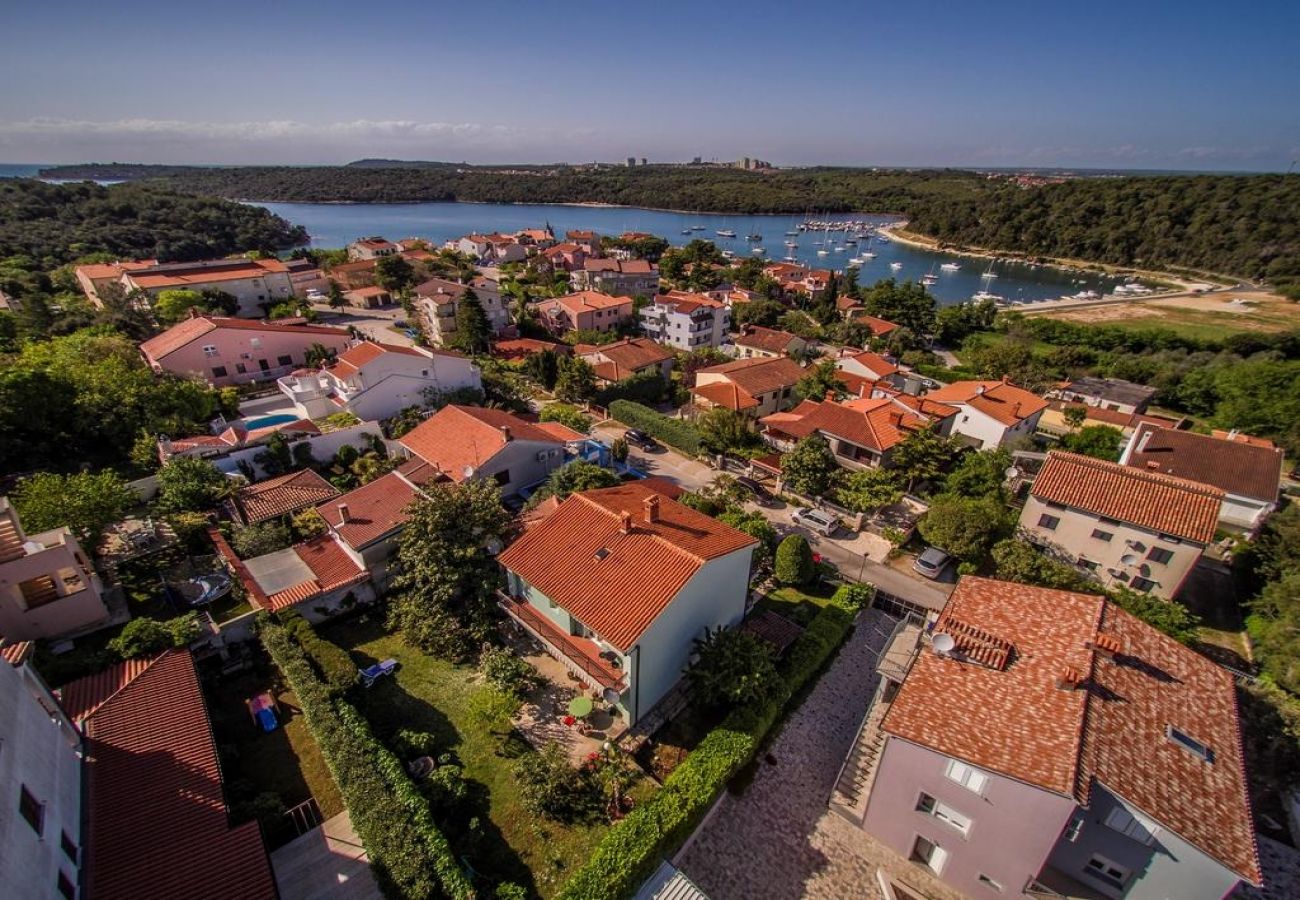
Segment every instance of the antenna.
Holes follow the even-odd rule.
[[[938,633],[933,636],[932,641],[932,646],[935,652],[941,656],[948,656],[955,648],[955,641],[953,637],[946,633]]]
[[[1013,480],[1021,475],[1020,469],[1013,465],[1004,470],[1004,477],[1008,480]]]

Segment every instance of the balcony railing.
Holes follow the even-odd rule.
[[[566,634],[526,602],[499,591],[498,596],[499,604],[504,611],[542,644],[550,654],[565,664],[591,686],[603,689],[612,689],[620,693],[627,688],[623,673],[583,644],[592,642]]]

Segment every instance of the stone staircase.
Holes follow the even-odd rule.
[[[836,812],[856,825],[861,825],[885,738],[884,732],[880,727],[889,704],[877,702],[870,708],[838,778],[831,799],[831,808]]]

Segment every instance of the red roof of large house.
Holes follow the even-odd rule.
[[[391,472],[369,483],[316,506],[317,510],[338,535],[353,549],[360,549],[400,527],[406,520],[406,509],[416,498],[416,489],[397,472]],[[347,521],[343,520],[340,505],[347,505]]]
[[[84,870],[86,895],[105,900],[135,900],[142,897],[184,897],[190,900],[243,900],[278,897],[269,860],[256,821],[230,829],[223,794],[220,764],[197,674],[189,651],[169,651],[153,660],[120,663],[110,679],[118,688],[94,707],[80,725],[86,737],[87,827]],[[65,695],[82,693],[78,681],[65,688]]]
[[[1175,832],[1247,880],[1258,883],[1260,876],[1245,776],[1233,675],[1100,597],[965,576],[932,629],[954,637],[955,651],[945,656],[923,649],[882,722],[886,733],[1088,805],[1094,785],[1102,785],[1163,826]],[[1209,763],[1169,738],[1171,727],[1201,742],[1214,753]],[[1113,655],[1098,651],[1098,641],[1118,648]]]
[[[787,352],[793,343],[802,340],[795,335],[784,331],[766,328],[759,326],[747,325],[734,338],[734,343],[738,346],[750,347],[773,353],[779,354]]]
[[[235,500],[243,514],[245,520],[251,523],[259,522],[312,506],[338,495],[340,491],[311,469],[304,469],[244,487],[237,494]]]
[[[898,325],[887,320],[866,314],[863,314],[852,317],[854,322],[866,325],[872,332],[873,336],[878,337],[884,336],[898,329]]]
[[[644,369],[655,368],[674,357],[655,341],[647,338],[629,338],[610,344],[593,346],[579,351],[582,356],[592,362],[596,375],[607,381],[619,381],[631,377]]]
[[[341,353],[327,369],[330,374],[345,379],[361,370],[366,364],[387,354],[396,354],[428,359],[430,355],[437,355],[464,358],[463,354],[451,350],[431,349],[418,349],[414,347],[370,341],[361,341]]]
[[[847,357],[874,374],[880,379],[899,372],[899,367],[881,355],[870,351],[863,351]]]
[[[1031,488],[1033,497],[1201,543],[1208,543],[1214,536],[1224,493],[1221,489],[1200,483],[1082,455],[1054,450],[1050,452]]]
[[[708,561],[756,544],[754,538],[656,492],[653,486],[633,482],[572,495],[542,521],[533,525],[499,556],[502,566],[514,572],[621,651],[629,650],[693,575]],[[658,515],[651,522],[649,508],[653,506]]]
[[[1048,402],[1036,395],[1005,380],[992,381],[969,381],[955,382],[927,393],[928,398],[948,404],[964,404],[982,412],[1004,425],[1013,426],[1046,408]]]
[[[359,567],[331,535],[322,535],[291,547],[296,556],[311,570],[312,578],[269,595],[265,607],[273,611],[285,608],[310,598],[365,581],[369,576],[367,571]]]
[[[505,411],[480,407],[453,405],[446,406],[399,439],[400,443],[414,454],[437,468],[453,481],[458,483],[473,475],[466,475],[466,469],[476,470],[493,457],[512,440],[527,440],[558,444],[555,438],[535,425]]]
[[[802,367],[787,357],[755,358],[738,360],[698,370],[696,393],[706,389],[708,385],[699,385],[699,375],[720,374],[747,393],[754,396],[793,386],[808,373]]]
[[[269,258],[257,260],[244,259],[211,261],[195,263],[165,263],[146,269],[137,269],[129,271],[130,280],[140,289],[198,286],[209,283],[262,277],[269,273],[286,273],[287,269],[281,260]]]
[[[613,296],[596,291],[587,290],[567,295],[543,302],[538,307],[541,312],[558,306],[575,316],[581,313],[598,310],[614,309],[632,304],[633,298],[624,296]]]
[[[286,325],[226,317],[200,315],[183,320],[162,333],[142,343],[139,349],[152,359],[159,360],[198,339],[220,329],[232,329],[302,335],[306,345],[315,336],[326,336],[344,339],[351,339],[345,329],[311,325]]]
[[[1281,449],[1256,443],[1166,428],[1144,423],[1135,430],[1130,443],[1132,450],[1126,457],[1126,465],[1149,471],[1156,471],[1216,487],[1228,493],[1269,502],[1277,501],[1284,453]]]
[[[925,429],[930,422],[888,397],[882,398],[860,398],[839,402],[825,401],[821,402],[805,401],[788,413],[779,413],[760,420],[763,424],[796,437],[804,437],[819,431],[840,438],[862,447],[882,452],[887,450],[904,440],[908,433]]]

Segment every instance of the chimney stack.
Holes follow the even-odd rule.
[[[652,494],[643,501],[645,518],[647,524],[655,524],[659,518],[659,510],[660,500],[658,494]]]
[[[864,399],[868,398],[870,395],[870,383],[864,380],[859,389],[859,398]]]
[[[982,383],[976,387],[976,396],[982,396],[985,392],[985,387]]]
[[[505,442],[508,443],[512,441],[512,435],[510,426],[506,425],[500,426],[500,431]]]
[[[1112,659],[1123,650],[1119,639],[1109,633],[1099,632],[1094,640],[1087,643],[1087,648],[1094,650],[1098,655]]]
[[[632,534],[632,515],[629,511],[624,511],[620,514],[621,524],[620,529],[622,534],[627,535]]]
[[[199,310],[196,306],[190,306],[188,310],[188,314],[190,319],[195,319],[200,318],[201,314]]]
[[[349,520],[349,508],[347,503],[342,502],[337,504],[337,508],[340,518],[340,524],[346,524]]]
[[[1081,687],[1082,677],[1078,670],[1071,666],[1066,666],[1057,677],[1055,683],[1057,689],[1065,691],[1072,691]]]
[[[824,399],[828,402],[834,402],[836,399],[836,393],[833,389],[827,391]]]

